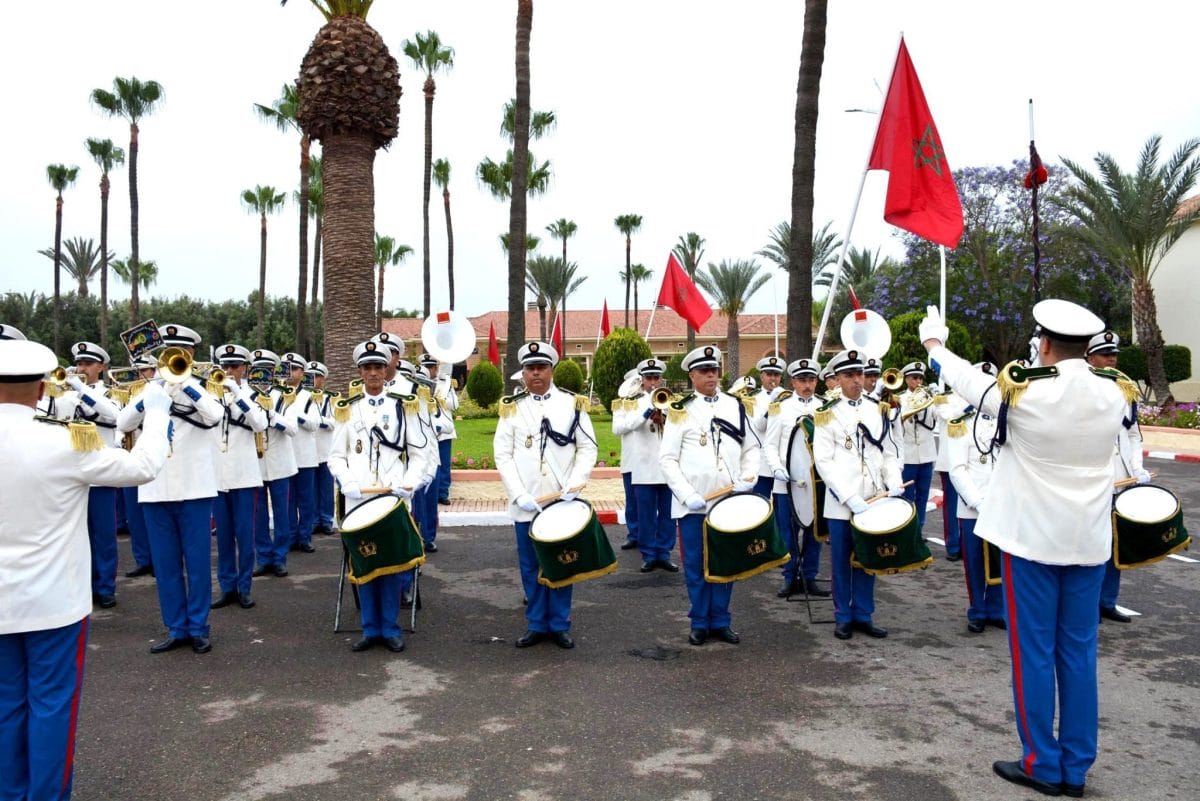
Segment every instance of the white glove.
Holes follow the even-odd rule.
[[[706,510],[707,504],[703,496],[698,493],[693,493],[686,498],[684,502],[689,511],[696,512]]]
[[[560,495],[560,499],[564,501],[573,501],[579,497],[579,491],[572,491],[568,489],[563,491]]]
[[[514,502],[521,510],[532,513],[542,511],[541,507],[533,496],[527,493],[524,493],[516,498]]]
[[[1137,480],[1137,484],[1146,484],[1150,482],[1152,478],[1149,472],[1143,469],[1138,469],[1134,471],[1134,476]]]
[[[350,500],[359,500],[363,497],[360,486],[357,481],[346,481],[341,484],[341,490],[344,497]]]
[[[754,489],[756,482],[752,481],[736,480],[733,485],[733,492],[748,492]]]
[[[861,496],[855,495],[848,499],[845,504],[850,511],[854,514],[860,514],[866,511],[869,507],[866,501]]]
[[[944,344],[948,338],[949,331],[937,306],[931,305],[926,308],[926,316],[919,325],[918,332],[918,338],[922,343],[932,339]]]
[[[155,410],[165,413],[169,413],[172,403],[171,399],[163,388],[157,384],[152,383],[148,383],[144,388],[138,399],[146,413]]]
[[[887,497],[900,497],[904,495],[905,491],[905,487],[896,487],[888,490]]]
[[[391,487],[392,492],[405,501],[411,503],[414,493],[414,489],[412,488],[397,484],[393,484]]]
[[[86,386],[77,374],[69,374],[65,380],[66,383],[73,389],[78,392],[82,393]]]
[[[776,481],[782,482],[786,484],[790,480],[787,472],[782,469],[774,469],[773,474]]]

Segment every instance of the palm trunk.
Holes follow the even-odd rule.
[[[79,297],[84,298],[88,297],[89,293],[88,286],[88,276],[85,265],[85,270],[76,276],[78,282],[77,293]]]
[[[790,358],[798,358],[801,354],[813,352],[811,318],[812,295],[811,286],[813,189],[815,173],[815,149],[818,115],[818,102],[826,36],[827,0],[806,0],[796,102],[794,155],[792,175],[791,218],[791,239],[788,254],[789,285],[787,302],[788,316],[786,350]]]
[[[139,205],[137,175],[138,151],[138,127],[135,122],[130,124],[129,171],[131,256],[129,261],[131,288],[129,326],[132,327],[139,322],[140,314],[139,287],[140,283],[139,258]]]
[[[565,360],[568,348],[567,329],[567,320],[566,299],[565,295],[562,300],[560,312],[561,316],[561,338],[562,352],[559,357]]]
[[[634,326],[636,331],[640,327],[639,318],[639,303],[638,282],[634,281],[633,284],[634,312]]]
[[[310,353],[314,354],[313,358],[323,359],[323,355],[317,356],[317,341],[316,337],[317,319],[317,311],[319,296],[319,285],[322,262],[322,217],[317,215],[313,243],[312,278],[311,300],[309,310],[310,315],[308,348]]]
[[[450,194],[448,188],[443,191],[443,196],[446,222],[447,238],[447,271],[449,291],[449,310],[455,310],[455,292],[453,258],[454,254],[454,245],[450,203]]]
[[[1164,339],[1157,321],[1156,301],[1153,288],[1149,281],[1135,278],[1132,289],[1132,300],[1137,341],[1144,354],[1148,376],[1148,382],[1158,405],[1163,406],[1173,405],[1174,401],[1166,375],[1163,360]]]
[[[267,218],[265,212],[261,215],[260,230],[260,279],[257,307],[256,348],[264,348],[265,312],[265,292],[267,257]]]
[[[727,355],[726,362],[727,374],[732,382],[740,375],[740,337],[738,327],[738,313],[728,314],[727,333]]]
[[[385,286],[384,265],[376,265],[377,275],[376,303],[375,318],[375,328],[378,332],[382,330],[383,297]]]
[[[308,274],[308,201],[310,162],[310,138],[302,134],[301,142],[299,205],[299,261],[298,288],[296,312],[296,347],[304,347],[309,338],[307,334],[307,316],[305,304]],[[310,358],[316,358],[310,345],[306,351]]]
[[[528,142],[530,119],[530,63],[529,58],[533,11],[533,0],[518,0],[515,43],[515,60],[516,94],[514,112],[513,167],[510,212],[508,282],[508,318],[505,353],[505,373],[518,363],[518,352],[526,340],[524,307],[526,259],[527,203],[529,163]]]
[[[631,280],[631,239],[628,235],[626,238],[626,259],[625,282],[625,308],[624,312],[625,322],[625,327],[629,329],[629,311]]]
[[[108,222],[108,203],[110,184],[107,172],[102,175],[100,186],[101,194],[100,250],[101,267],[100,276],[100,334],[102,347],[108,348],[108,299],[107,290],[108,268],[107,232]]]
[[[423,87],[425,100],[425,124],[423,194],[423,279],[424,283],[423,294],[423,317],[429,317],[431,310],[430,228],[429,207],[431,190],[432,150],[432,118],[435,89],[435,81],[428,74]]]
[[[539,311],[539,339],[544,342],[548,342],[547,335],[547,309],[546,298],[540,292],[537,299],[537,304]]]
[[[687,326],[686,352],[689,352],[695,348],[696,336],[696,331],[689,323]]]
[[[60,275],[61,255],[62,217],[63,200],[61,191],[59,191],[56,200],[56,216],[54,246],[54,295],[53,318],[53,342],[55,355],[61,353],[61,279]]]

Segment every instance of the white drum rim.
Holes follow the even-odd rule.
[[[595,516],[594,510],[590,503],[580,497],[569,501],[558,500],[544,507],[542,511],[537,514],[531,522],[529,533],[530,538],[543,543],[552,544],[566,541],[581,533]],[[560,512],[569,508],[575,508],[575,504],[581,505],[587,513],[579,527],[564,536],[549,538],[537,535],[536,526],[538,520],[543,518],[545,514],[557,508]]]
[[[346,533],[353,533],[358,532],[388,517],[400,505],[400,497],[388,495],[382,495],[367,500],[359,504],[344,515],[340,530]],[[373,513],[376,507],[384,509],[384,502],[389,500],[393,502],[387,507],[385,512],[362,523],[355,525],[353,521],[354,515],[362,510],[365,516],[368,512]],[[368,509],[371,504],[377,505]]]
[[[753,492],[744,492],[729,495],[715,502],[705,517],[705,525],[720,533],[740,534],[758,527],[765,523],[772,516],[773,510],[771,502],[767,499]],[[764,505],[765,513],[762,517],[740,528],[725,528],[711,522],[713,513],[719,506],[733,499],[751,498]]]
[[[883,504],[890,506],[895,506],[894,500],[903,502],[909,511],[908,517],[893,528],[884,530],[865,528],[858,523],[861,514],[853,514],[850,520],[852,526],[862,533],[875,536],[892,534],[901,530],[911,524],[916,517],[916,505],[902,497],[888,497],[876,501],[870,505]]]
[[[1154,525],[1169,521],[1176,517],[1181,511],[1181,502],[1177,495],[1164,487],[1152,484],[1144,484],[1126,488],[1114,498],[1114,512],[1120,517],[1131,522],[1143,525]],[[1174,507],[1171,513],[1159,519],[1146,519],[1133,517],[1121,510],[1121,500],[1128,493],[1143,494],[1146,489],[1154,490],[1171,498],[1174,502]]]

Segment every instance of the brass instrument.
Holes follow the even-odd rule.
[[[45,394],[50,398],[59,398],[67,389],[66,378],[75,372],[74,368],[64,368],[60,366],[52,370],[47,377]]]
[[[193,360],[186,350],[178,347],[168,347],[159,354],[157,362],[158,377],[168,384],[183,384],[192,374],[192,366]]]
[[[899,390],[903,387],[904,383],[903,375],[898,368],[893,367],[885,370],[882,374],[880,380],[883,388],[891,392],[895,392]]]
[[[926,387],[922,386],[910,392],[901,395],[901,421],[905,421],[931,406],[934,402],[934,395]]]
[[[665,412],[673,401],[674,397],[670,390],[665,387],[659,387],[652,392],[650,397],[651,405],[654,409]]]
[[[747,376],[741,376],[730,385],[728,392],[734,395],[743,396],[757,388],[757,382],[753,377]]]

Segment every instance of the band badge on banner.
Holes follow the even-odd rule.
[[[158,328],[153,319],[138,324],[123,332],[119,336],[129,354],[131,362],[141,356],[163,346],[162,338]]]

